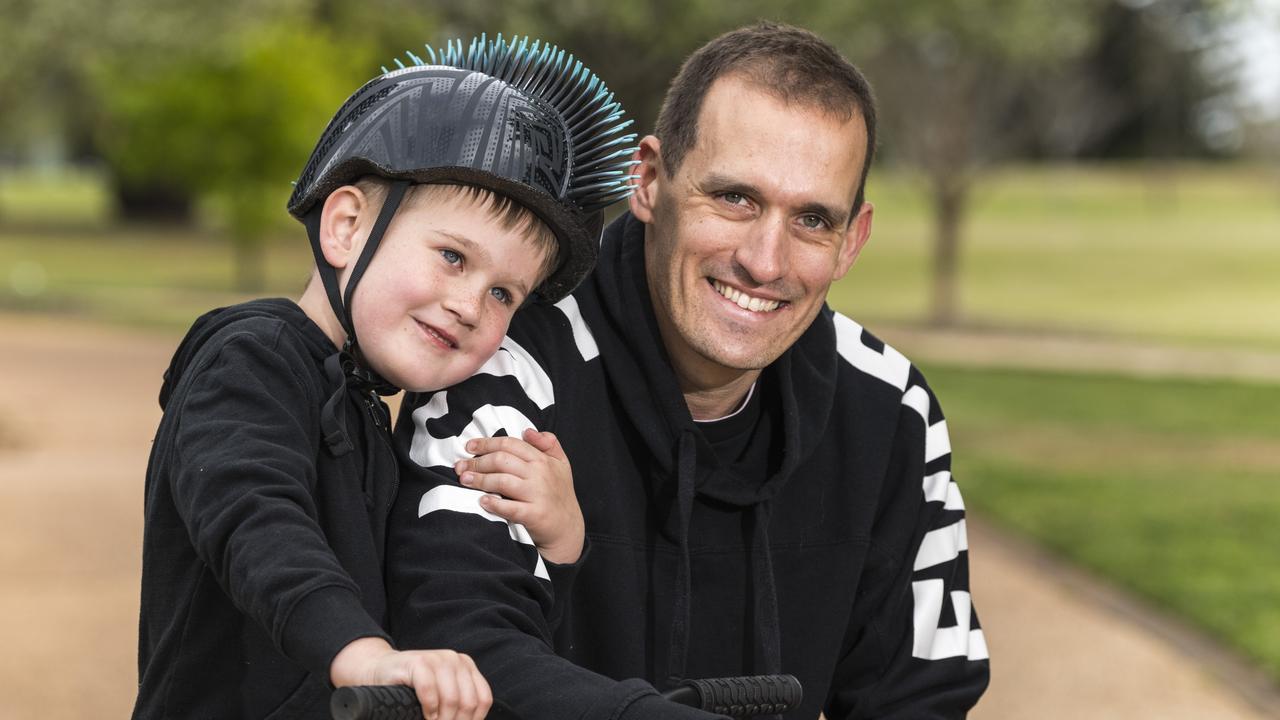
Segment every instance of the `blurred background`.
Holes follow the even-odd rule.
[[[134,694],[143,476],[162,372],[181,333],[201,311],[261,294],[298,297],[312,263],[302,229],[283,211],[291,186],[328,119],[348,94],[400,54],[485,32],[539,36],[569,49],[605,79],[644,133],[651,127],[666,85],[687,53],[723,30],[764,17],[800,24],[828,38],[869,75],[881,102],[881,143],[867,193],[876,206],[873,240],[829,300],[924,367],[948,414],[957,473],[970,510],[975,602],[993,651],[994,687],[974,717],[1279,717],[1280,645],[1280,0],[808,0],[651,0],[645,3],[527,0],[448,2],[300,0],[0,0],[0,388],[0,632],[0,718],[123,717]]]

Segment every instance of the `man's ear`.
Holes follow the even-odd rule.
[[[323,206],[320,225],[320,244],[322,252],[327,262],[336,269],[342,269],[353,263],[358,256],[361,245],[360,238],[360,220],[362,213],[366,212],[370,204],[370,198],[355,186],[347,185],[338,188],[327,197]]]
[[[642,139],[632,158],[640,163],[633,167],[633,174],[638,177],[633,181],[636,189],[629,199],[630,210],[637,219],[645,223],[652,223],[659,185],[665,177],[662,163],[660,141],[656,136],[648,135]]]
[[[850,223],[845,233],[844,241],[839,253],[835,270],[833,274],[833,281],[841,278],[847,273],[870,238],[874,211],[874,207],[872,203],[864,201],[859,210],[857,215]]]

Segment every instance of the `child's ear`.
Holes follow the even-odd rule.
[[[322,211],[320,226],[320,243],[323,254],[327,262],[336,269],[343,269],[356,260],[360,249],[360,218],[369,206],[370,200],[358,187],[347,185],[338,188],[326,198]]]
[[[642,139],[632,159],[640,162],[631,171],[638,177],[634,180],[635,190],[629,199],[629,206],[632,213],[638,220],[647,223],[652,222],[658,188],[663,176],[662,161],[660,149],[660,141],[656,136],[650,135]]]

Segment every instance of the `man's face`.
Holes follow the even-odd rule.
[[[647,223],[645,254],[647,280],[663,340],[679,375],[713,381],[770,365],[807,329],[821,307],[830,284],[847,272],[870,233],[872,207],[867,203],[851,218],[865,153],[866,129],[860,115],[846,122],[804,105],[789,105],[739,77],[718,78],[707,93],[699,118],[696,143],[672,178],[661,166],[658,141],[650,136],[641,143],[640,187],[630,203],[637,218]]]

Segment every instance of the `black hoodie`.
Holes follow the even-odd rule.
[[[825,308],[797,342],[763,373],[758,385],[767,422],[758,422],[748,446],[768,445],[762,468],[721,461],[690,415],[659,337],[643,270],[643,225],[627,214],[607,229],[598,268],[571,297],[551,308],[525,310],[512,324],[504,362],[435,397],[407,397],[397,434],[405,484],[392,517],[388,572],[393,635],[406,623],[466,640],[458,649],[473,655],[501,698],[529,720],[540,718],[673,717],[675,712],[626,691],[549,655],[548,643],[566,659],[610,678],[643,678],[664,688],[683,678],[786,672],[800,677],[805,697],[793,718],[961,718],[987,687],[986,645],[969,600],[963,505],[952,479],[945,421],[924,379],[908,361],[847,318]],[[592,554],[581,567],[561,623],[549,643],[529,640],[548,633],[530,594],[529,569],[499,528],[466,512],[420,512],[422,494],[451,476],[417,448],[502,431],[516,435],[525,421],[557,433],[571,460]],[[439,641],[425,634],[412,642]]]
[[[159,397],[164,414],[155,438],[146,479],[139,655],[139,690],[134,718],[327,717],[329,663],[340,648],[362,636],[386,637],[383,568],[385,521],[398,477],[383,405],[376,398],[347,385],[334,360],[338,349],[296,304],[286,299],[254,301],[210,312],[196,321],[174,356]]]

